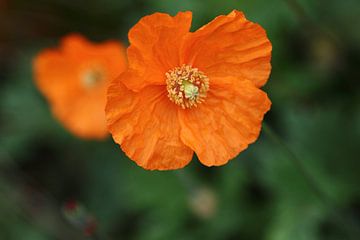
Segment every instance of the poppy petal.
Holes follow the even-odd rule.
[[[83,138],[102,139],[108,136],[107,128],[104,111],[105,101],[106,103],[104,96],[99,95],[98,97],[88,96],[78,97],[77,101],[69,102],[72,107],[67,106],[62,103],[53,104],[52,109],[54,115],[70,130],[78,136]]]
[[[271,68],[270,64],[272,47],[264,29],[259,25],[249,21],[245,18],[244,14],[235,10],[226,16],[220,16],[190,35],[186,45],[186,52],[189,52],[184,61],[198,68],[203,71],[210,77],[236,76],[241,79],[247,79],[253,81],[257,87],[263,86],[266,82],[269,76]],[[219,79],[221,84],[221,77]],[[213,84],[217,84],[215,81]]]
[[[61,46],[63,51],[70,55],[75,55],[74,52],[90,52],[85,50],[94,46],[90,43],[89,43],[87,39],[81,35],[76,33],[74,33],[66,36],[61,39]]]
[[[108,127],[116,143],[120,144],[122,149],[126,154],[130,158],[143,168],[151,170],[167,170],[181,168],[188,164],[192,158],[193,152],[190,148],[183,144],[179,137],[180,133],[180,125],[178,119],[178,112],[169,100],[164,90],[163,86],[151,86],[144,88],[139,92],[135,92],[126,88],[124,84],[118,79],[111,84],[108,91],[108,100],[106,108]]]
[[[60,51],[54,50],[43,50],[34,60],[34,72],[36,79],[36,83],[40,91],[48,98],[51,103],[55,102],[68,99],[74,99],[78,91],[77,84],[77,77],[78,73],[73,63],[68,65],[68,59],[64,58]]]
[[[142,78],[136,78],[136,80],[123,82],[130,89],[137,91],[148,85],[165,85],[165,73],[169,70],[179,65],[180,47],[183,43],[183,39],[189,31],[191,24],[192,16],[192,12],[180,12],[174,17],[167,14],[157,13],[144,17],[129,31],[129,37],[130,45],[127,51],[128,58],[131,59],[129,68],[136,72]]]
[[[211,89],[204,103],[193,109],[180,111],[179,117],[181,126],[181,140],[188,146],[195,151],[199,159],[204,165],[211,166],[223,165],[233,158],[240,152],[247,148],[249,144],[255,141],[258,137],[261,127],[261,123],[264,115],[270,108],[271,103],[265,92],[255,87],[253,83],[249,81],[239,81],[241,82],[230,87],[219,88],[219,87]]]

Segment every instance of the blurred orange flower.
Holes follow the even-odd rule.
[[[220,16],[194,32],[189,32],[192,18],[192,12],[180,12],[174,17],[159,12],[143,18],[129,31],[130,46],[127,51],[128,55],[129,67],[121,76],[112,82],[109,88],[106,112],[109,129],[114,139],[128,156],[143,168],[163,170],[181,168],[190,162],[195,151],[201,163],[208,166],[223,165],[236,156],[258,138],[264,114],[270,109],[271,103],[266,93],[259,89],[268,79],[271,68],[270,62],[272,46],[262,27],[247,20],[242,12],[234,11],[226,16]]]
[[[108,85],[111,79],[118,77],[126,68],[127,62],[125,49],[120,42],[110,41],[98,44],[91,43],[82,36],[73,34],[62,39],[61,46],[57,49],[48,49],[41,52],[34,60],[34,71],[36,83],[41,92],[43,93],[49,102],[53,113],[68,130],[78,137],[89,139],[100,139],[105,138],[108,134],[106,124],[104,111],[106,100],[106,93]]]

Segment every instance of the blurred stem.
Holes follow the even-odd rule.
[[[308,30],[308,33],[309,37],[313,38],[315,36],[321,36],[325,37],[331,41],[338,49],[343,49],[341,41],[338,38],[337,34],[335,34],[329,29],[328,28],[312,18],[306,11],[304,7],[297,1],[299,0],[284,0],[286,3],[291,12],[297,17],[299,21],[305,23]]]
[[[14,204],[14,209],[16,209],[18,214],[20,214],[32,225],[43,232],[47,235],[57,239],[74,239],[85,240],[86,238],[79,232],[70,228],[67,222],[65,222],[58,209],[58,205],[54,200],[49,199],[49,195],[39,191],[32,187],[31,181],[26,181],[15,169],[0,168],[0,181],[9,186],[9,189],[0,189],[0,197],[5,199],[10,203]]]
[[[357,236],[360,236],[360,229],[356,221],[353,217],[343,214],[338,208],[337,204],[334,199],[333,199],[320,188],[314,177],[310,174],[301,160],[297,156],[286,144],[273,130],[268,124],[264,122],[263,127],[264,132],[277,144],[280,146],[283,152],[287,154],[289,158],[295,166],[303,176],[307,182],[309,186],[314,192],[319,199],[323,202],[330,211],[330,213],[334,220],[346,230],[348,234],[349,239],[358,239]]]
[[[29,223],[46,234],[56,239],[72,239],[83,240],[87,239],[81,232],[71,227],[65,220],[59,209],[59,204],[55,197],[49,192],[45,192],[34,186],[42,186],[36,180],[24,174],[20,171],[17,163],[6,151],[2,150],[0,145],[0,158],[4,158],[7,160],[6,165],[0,165],[0,181],[11,187],[0,192],[0,197],[5,198],[9,203],[13,203],[19,214],[23,215]]]
[[[283,151],[289,156],[292,161],[292,162],[304,177],[306,180],[309,186],[321,201],[323,201],[326,205],[331,206],[333,201],[329,200],[329,196],[324,192],[322,190],[318,185],[315,179],[314,178],[308,171],[302,162],[296,155],[284,142],[272,129],[269,125],[264,122],[263,125],[263,129],[266,134],[276,143],[280,146]]]
[[[300,20],[305,21],[310,21],[310,17],[308,16],[307,15],[305,9],[299,4],[297,0],[285,0],[285,1],[290,9]]]

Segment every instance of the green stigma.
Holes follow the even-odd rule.
[[[183,81],[184,92],[185,96],[186,99],[195,100],[199,94],[199,88],[193,84],[187,81]]]

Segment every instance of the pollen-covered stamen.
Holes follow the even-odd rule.
[[[171,70],[166,73],[166,79],[168,95],[169,99],[176,104],[180,106],[184,109],[187,108],[191,108],[204,101],[207,92],[209,88],[209,80],[207,76],[196,68],[192,68],[191,66],[187,65],[182,65],[181,67],[177,67]]]
[[[103,71],[100,69],[95,68],[91,68],[84,71],[81,77],[82,83],[84,87],[90,89],[96,86],[104,79],[105,75],[104,71]]]

